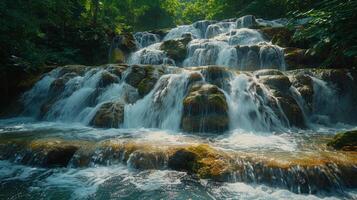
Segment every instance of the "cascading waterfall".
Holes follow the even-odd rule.
[[[134,104],[129,105],[125,108],[125,112],[124,127],[131,128],[141,128],[141,127],[169,129],[174,130],[179,130],[182,112],[183,107],[182,102],[185,96],[190,74],[191,73],[185,71],[180,74],[171,74],[162,76],[158,82],[153,90],[145,97]]]
[[[197,22],[191,25],[187,25],[179,26],[170,30],[163,39],[162,41],[176,40],[190,35],[192,40],[186,47],[187,53],[186,58],[182,65],[186,67],[191,66],[220,65],[235,68],[242,70],[273,68],[284,70],[286,69],[284,58],[283,49],[275,45],[270,44],[262,35],[258,30],[251,29],[255,24],[259,24],[267,26],[283,26],[277,21],[272,21],[262,20],[258,21],[252,16],[247,16],[236,20],[218,22],[205,20]],[[168,57],[166,52],[160,48],[162,43],[155,34],[145,33],[140,32],[135,34],[135,38],[141,49],[131,55],[129,61],[130,64],[167,64],[174,65],[182,62],[176,62]]]
[[[67,66],[58,68],[46,74],[28,91],[22,96],[23,112],[20,118],[0,120],[0,198],[4,192],[1,188],[9,187],[18,193],[17,182],[25,181],[23,194],[29,192],[39,198],[55,197],[64,194],[63,198],[81,199],[94,197],[100,199],[128,197],[132,199],[147,198],[152,195],[165,199],[188,199],[186,188],[200,199],[220,199],[231,198],[266,199],[310,198],[315,199],[329,197],[352,199],[356,197],[356,162],[355,153],[336,151],[325,145],[338,129],[350,129],[357,124],[355,100],[357,88],[355,82],[357,73],[345,70],[311,69],[288,70],[285,63],[283,49],[270,43],[256,28],[260,26],[279,27],[287,25],[285,20],[271,20],[255,19],[253,15],[240,18],[218,21],[205,20],[171,29],[165,36],[162,32],[141,32],[134,34],[136,49],[128,55],[128,64],[111,64],[93,67],[79,66]],[[182,49],[187,53],[181,57]],[[203,182],[197,178],[208,179]]]

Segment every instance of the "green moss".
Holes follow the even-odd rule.
[[[353,130],[355,131],[351,131],[339,133],[334,137],[332,141],[327,144],[327,145],[332,147],[338,150],[355,151],[357,150],[357,130]]]

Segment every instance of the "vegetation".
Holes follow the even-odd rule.
[[[49,0],[35,1],[5,0],[0,2],[0,39],[2,46],[0,50],[0,61],[1,67],[11,67],[15,66],[33,69],[46,65],[81,64],[101,64],[107,62],[107,51],[113,37],[118,34],[129,31],[140,31],[172,27],[179,24],[191,23],[203,19],[213,19],[217,20],[236,17],[249,14],[268,19],[285,17],[300,19],[309,19],[307,24],[295,34],[295,40],[308,40],[307,46],[312,54],[322,54],[326,60],[326,64],[338,65],[348,65],[356,61],[357,49],[356,18],[357,2],[350,0],[220,0],[88,0]]]

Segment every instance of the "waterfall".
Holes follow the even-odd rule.
[[[161,41],[158,35],[146,32],[139,32],[134,34],[137,43],[140,48],[129,57],[129,64],[163,64],[174,65],[178,64],[186,67],[193,66],[220,65],[243,70],[252,70],[270,68],[274,68],[282,70],[286,69],[283,52],[282,48],[272,44],[264,38],[262,34],[257,30],[251,28],[257,24],[264,26],[280,26],[279,21],[258,20],[251,16],[246,16],[236,20],[214,21],[205,20],[196,22],[191,25],[184,25],[171,29]],[[186,47],[187,55],[183,62],[180,60],[175,60],[171,58],[166,50],[161,49],[162,42],[171,40],[175,40],[188,36],[193,39]],[[177,49],[169,49],[169,51],[175,52]]]
[[[153,128],[158,128],[175,130],[179,130],[183,107],[182,103],[186,92],[187,86],[191,72],[184,71],[183,73],[179,74],[171,74],[162,76],[158,82],[153,90],[145,97],[134,104],[127,105],[125,108],[125,112],[124,127],[131,128],[138,128],[142,127]]]

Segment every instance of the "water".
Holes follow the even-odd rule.
[[[170,59],[160,47],[163,41],[176,40],[191,35],[192,41],[186,46],[187,54],[182,66],[194,66],[217,65],[225,66],[243,70],[274,68],[285,70],[286,66],[284,60],[283,49],[267,41],[261,33],[257,29],[252,29],[256,25],[276,27],[285,25],[282,20],[267,21],[269,20],[256,19],[252,16],[247,16],[231,21],[199,21],[191,25],[184,25],[171,29],[161,41],[157,35],[146,32],[135,33],[135,38],[140,49],[132,54],[129,59],[129,64],[168,64],[181,66],[181,61]]]
[[[129,64],[112,64],[94,67],[78,66],[67,66],[58,68],[46,74],[21,99],[24,108],[17,118],[0,119],[0,199],[290,199],[357,199],[356,184],[357,161],[354,152],[335,151],[325,145],[337,132],[356,129],[357,118],[347,111],[355,110],[354,83],[354,74],[344,71],[335,72],[327,70],[303,70],[287,71],[283,55],[283,49],[266,41],[259,31],[252,28],[257,25],[278,27],[286,25],[284,20],[269,21],[246,16],[242,18],[218,22],[205,20],[172,29],[164,38],[149,32],[136,33],[135,37],[139,50],[130,55]],[[181,66],[175,66],[175,60],[170,59],[160,46],[164,41],[185,38],[189,33],[193,39],[187,45],[187,55]],[[190,162],[190,154],[179,163],[195,163],[191,169],[181,169],[172,162],[181,151],[195,152],[196,158]],[[193,124],[200,123],[199,131],[185,131],[185,116]],[[334,76],[344,76],[347,84],[342,84]],[[201,130],[214,130],[216,124],[225,128],[210,132]],[[272,68],[276,70],[259,70]]]

